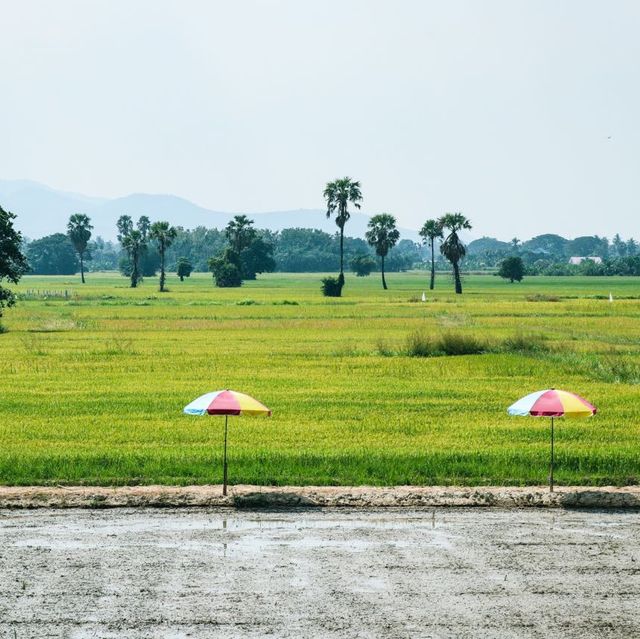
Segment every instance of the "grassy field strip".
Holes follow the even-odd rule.
[[[506,405],[531,390],[553,386],[575,390],[599,406],[600,414],[591,420],[561,421],[557,427],[558,482],[569,484],[637,483],[640,473],[640,409],[638,399],[640,360],[639,299],[592,299],[597,295],[639,296],[640,284],[632,278],[530,278],[513,286],[490,276],[468,276],[463,297],[456,300],[444,275],[427,303],[409,302],[425,289],[425,273],[390,274],[390,291],[382,291],[377,277],[349,279],[343,300],[324,300],[319,293],[319,275],[268,275],[239,289],[214,289],[209,276],[195,276],[183,283],[169,280],[170,292],[160,295],[150,280],[137,290],[128,289],[118,275],[90,274],[86,287],[66,278],[25,278],[16,291],[32,292],[2,320],[9,331],[1,335],[0,482],[7,484],[88,483],[219,483],[222,419],[182,416],[181,408],[201,392],[227,386],[253,394],[275,410],[272,419],[233,418],[230,433],[230,468],[234,482],[261,484],[544,484],[548,452],[547,420],[508,418]],[[481,354],[411,358],[406,353],[408,335],[418,332],[428,336],[469,335],[487,345]],[[516,334],[540,336],[543,351],[506,352],[504,343]],[[71,291],[67,301],[33,291]],[[529,301],[530,295],[556,295],[560,301]]]

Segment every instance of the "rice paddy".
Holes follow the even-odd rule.
[[[119,275],[90,273],[86,286],[69,277],[26,277],[15,289],[21,300],[4,314],[0,339],[0,484],[196,484],[221,482],[223,418],[183,416],[182,407],[203,392],[227,387],[253,395],[273,410],[273,418],[229,418],[229,482],[283,485],[502,484],[545,484],[548,464],[548,419],[508,417],[506,407],[533,390],[554,387],[575,391],[599,407],[599,414],[588,420],[558,420],[556,434],[557,483],[592,485],[637,483],[640,475],[640,283],[637,278],[532,277],[513,285],[492,276],[467,275],[463,296],[454,296],[449,275],[439,275],[435,292],[428,292],[426,273],[389,274],[389,291],[382,291],[378,276],[348,278],[342,299],[322,298],[319,274],[269,274],[238,289],[214,289],[210,275],[196,274],[183,282],[168,278],[169,293],[159,294],[156,280],[147,279],[139,289],[130,289]]]

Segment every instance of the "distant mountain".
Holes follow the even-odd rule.
[[[116,221],[123,213],[135,218],[145,214],[153,220],[164,219],[174,225],[189,228],[200,226],[211,228],[223,228],[235,213],[215,211],[201,207],[183,198],[168,194],[132,194],[124,197],[109,199],[56,190],[42,184],[27,180],[0,180],[0,206],[17,214],[16,226],[27,237],[32,239],[58,232],[64,232],[69,216],[74,213],[85,213],[91,217],[94,228],[93,237],[101,236],[105,239],[116,239]],[[258,228],[266,228],[274,231],[292,227],[317,228],[333,234],[337,229],[333,219],[327,219],[324,211],[319,209],[297,209],[299,210],[264,212],[246,212]],[[354,237],[363,237],[370,217],[363,213],[353,212],[347,226],[347,235]],[[402,238],[418,241],[419,237],[415,230],[400,228]]]

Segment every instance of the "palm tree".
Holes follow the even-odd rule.
[[[419,233],[425,243],[429,243],[431,251],[431,265],[430,286],[430,290],[434,290],[435,280],[435,266],[434,243],[437,238],[443,238],[443,229],[439,220],[429,219],[425,223]]]
[[[87,246],[91,236],[91,231],[93,227],[90,222],[90,218],[84,214],[75,214],[70,216],[67,226],[67,234],[75,249],[79,256],[81,273],[81,282],[85,284],[84,269],[84,258],[87,250]]]
[[[472,228],[470,221],[461,213],[447,213],[441,217],[438,221],[441,226],[449,231],[449,233],[441,245],[440,249],[445,258],[452,263],[455,285],[455,290],[456,294],[462,294],[462,286],[460,277],[459,264],[460,260],[466,255],[466,248],[458,236],[458,231]]]
[[[344,284],[344,227],[350,216],[348,209],[348,205],[350,201],[357,209],[360,209],[360,202],[363,200],[360,188],[360,182],[352,180],[348,177],[335,180],[326,184],[323,195],[327,203],[327,219],[334,213],[336,223],[340,230],[340,274],[338,280],[341,288]]]
[[[121,243],[129,258],[131,271],[130,273],[131,287],[136,288],[139,281],[141,279],[139,271],[139,261],[146,248],[146,241],[141,231],[136,229],[131,229],[126,236],[122,236]]]
[[[367,242],[376,249],[376,253],[381,259],[381,269],[383,289],[387,290],[384,267],[384,259],[390,249],[394,247],[399,240],[400,234],[396,227],[396,221],[395,217],[389,214],[384,213],[373,216],[369,221],[368,229],[365,235]]]
[[[156,241],[158,246],[158,251],[160,258],[160,292],[164,292],[165,278],[165,258],[166,250],[173,242],[177,235],[177,230],[164,220],[160,222],[154,222],[149,229],[149,238]]]
[[[225,234],[233,251],[239,255],[245,249],[249,247],[257,236],[257,231],[253,226],[254,222],[245,215],[236,215],[227,225],[225,229]]]

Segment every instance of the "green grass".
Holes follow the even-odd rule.
[[[0,342],[0,484],[190,484],[221,482],[223,419],[183,416],[182,407],[201,393],[227,387],[251,393],[274,410],[272,419],[230,418],[230,479],[235,483],[274,484],[539,484],[547,479],[549,420],[508,417],[505,408],[523,394],[545,387],[565,388],[582,394],[598,406],[600,414],[588,420],[558,420],[556,478],[560,484],[636,484],[640,476],[640,280],[632,278],[530,278],[512,285],[492,276],[467,276],[464,296],[454,296],[449,275],[439,275],[436,292],[427,291],[427,273],[389,274],[389,291],[383,291],[378,277],[348,278],[342,299],[321,297],[319,275],[272,274],[237,289],[214,289],[210,275],[195,275],[182,283],[169,277],[169,293],[159,294],[156,281],[148,280],[137,290],[128,289],[126,279],[114,274],[89,274],[86,286],[69,277],[25,277],[15,290],[23,299],[5,314]],[[409,356],[408,336],[419,334],[447,344],[452,355]],[[418,301],[425,289],[428,302]]]

